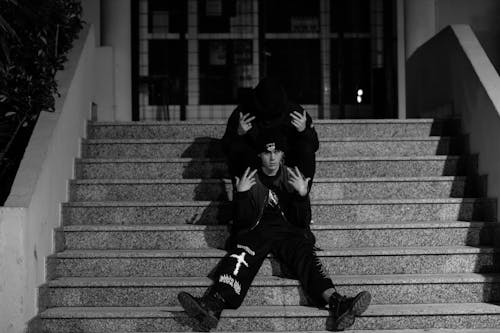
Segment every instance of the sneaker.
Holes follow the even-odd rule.
[[[371,297],[370,293],[366,291],[362,291],[354,297],[349,297],[343,296],[335,292],[330,298],[329,305],[331,316],[333,320],[333,329],[337,331],[342,331],[350,327],[354,324],[355,318],[365,312],[371,301]]]
[[[190,317],[198,321],[202,327],[208,331],[211,329],[216,328],[222,311],[224,307],[222,301],[212,295],[208,295],[200,297],[195,297],[186,292],[180,292],[178,295],[178,299],[181,305]]]

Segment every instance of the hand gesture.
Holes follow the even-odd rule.
[[[249,190],[256,183],[255,176],[257,169],[250,171],[250,167],[248,167],[243,174],[241,178],[241,180],[239,177],[235,177],[236,181],[236,188],[237,192],[244,192]]]
[[[244,115],[240,112],[239,115],[239,123],[238,127],[237,132],[240,136],[245,134],[252,128],[252,124],[251,123],[255,118],[255,116],[250,116],[250,114],[248,113]]]
[[[296,165],[293,169],[287,167],[288,174],[289,176],[288,183],[302,196],[306,196],[308,193],[308,185],[311,178],[305,178],[303,174],[299,171],[299,170]]]
[[[306,126],[307,117],[306,116],[306,111],[304,110],[302,114],[298,111],[294,111],[291,115],[292,119],[291,122],[298,132],[302,132],[305,130]]]

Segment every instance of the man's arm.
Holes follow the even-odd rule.
[[[255,175],[257,170],[250,171],[250,168],[247,168],[241,178],[236,177],[236,182],[235,191],[233,199],[235,217],[234,215],[234,226],[238,229],[244,229],[252,226],[257,220],[259,213],[255,204],[250,195],[250,189],[256,184]]]
[[[288,183],[292,187],[294,191],[291,195],[291,202],[289,206],[291,216],[297,225],[304,227],[308,226],[311,220],[311,210],[309,194],[310,185],[309,187],[310,178],[306,178],[300,171],[297,167],[292,168],[287,168],[288,178]]]
[[[319,142],[317,133],[312,122],[312,119],[308,113],[304,111],[305,112],[306,120],[306,125],[304,131],[300,132],[297,133],[297,138],[298,140],[302,140],[310,144],[314,152],[316,152],[319,148]]]
[[[242,109],[239,105],[232,113],[229,118],[226,127],[226,129],[221,141],[223,151],[227,154],[231,151],[230,147],[239,141],[243,141],[248,140],[248,135],[252,132],[254,128],[252,123],[256,117],[248,113],[243,113]]]

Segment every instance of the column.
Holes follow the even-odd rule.
[[[433,36],[436,32],[436,0],[405,0],[404,7],[405,39],[406,59],[408,59],[415,50]]]
[[[397,93],[398,99],[397,103],[398,111],[398,119],[406,119],[406,59],[405,36],[405,5],[404,0],[397,0],[396,5],[397,42]]]
[[[114,76],[113,81],[114,85],[113,108],[114,117],[115,121],[131,121],[132,117],[132,59],[131,36],[131,0],[102,0],[101,5],[102,20],[101,29],[101,37],[103,46],[111,46],[113,50],[113,54]]]
[[[321,87],[322,93],[321,104],[318,109],[318,119],[330,119],[332,114],[331,109],[331,70],[330,57],[331,53],[330,26],[330,0],[320,0],[320,11],[319,15],[320,29],[320,36],[321,68],[322,78]]]

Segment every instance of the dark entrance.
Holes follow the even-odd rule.
[[[134,64],[135,120],[207,119],[225,119],[242,95],[248,92],[265,75],[272,75],[280,78],[291,98],[305,106],[309,113],[318,118],[396,118],[396,37],[395,0],[134,0],[135,59]]]

